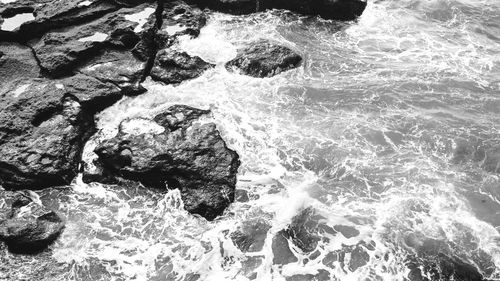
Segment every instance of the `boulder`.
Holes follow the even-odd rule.
[[[263,219],[258,218],[242,223],[235,232],[231,233],[230,237],[235,245],[243,252],[258,252],[262,250],[269,230],[271,228],[269,224]]]
[[[193,57],[184,52],[180,52],[168,49],[162,51],[157,55],[154,66],[151,71],[151,75],[152,79],[168,84],[176,84],[186,80],[193,79],[200,76],[204,71],[215,66],[204,61],[197,56]]]
[[[120,5],[113,1],[93,1],[88,5],[78,5],[83,1],[57,0],[44,0],[40,1],[34,0],[21,0],[6,4],[0,9],[0,15],[3,17],[11,17],[23,13],[32,13],[33,20],[23,23],[21,26],[10,32],[12,37],[19,41],[26,41],[44,34],[50,30],[66,27],[83,23],[97,19],[107,14],[120,8]]]
[[[261,40],[250,44],[238,51],[237,57],[225,64],[228,70],[237,70],[243,74],[259,78],[270,77],[299,66],[302,60],[301,56],[290,49],[286,47],[278,45],[268,41]]]
[[[7,189],[22,189],[26,188],[35,189],[69,184],[77,174],[83,147],[86,141],[95,130],[93,115],[97,111],[113,103],[121,97],[120,90],[111,84],[103,83],[91,77],[83,75],[78,75],[73,77],[59,80],[33,79],[19,79],[2,88],[0,92],[0,185]]]
[[[197,122],[210,112],[182,105],[174,105],[152,119],[144,119],[140,118],[125,120],[121,123],[118,135],[101,143],[95,150],[98,158],[95,164],[102,169],[101,174],[92,174],[85,172],[84,177],[85,181],[93,180],[106,181],[110,178],[120,178],[137,181],[146,186],[164,189],[166,187],[180,190],[185,209],[191,213],[200,215],[211,220],[220,215],[229,204],[234,201],[234,194],[237,170],[240,164],[238,154],[229,149],[213,123]]]
[[[32,201],[30,197],[18,192],[12,197],[11,210],[9,216],[0,220],[0,240],[4,242],[8,247],[9,251],[16,253],[31,254],[43,250],[56,240],[62,232],[64,228],[64,222],[60,216],[54,212]]]
[[[316,249],[319,241],[327,234],[335,235],[336,231],[328,225],[324,223],[325,218],[318,214],[313,208],[309,207],[300,212],[298,215],[293,218],[291,223],[285,231],[285,235],[291,239],[293,243],[305,253],[310,253]]]
[[[326,19],[343,20],[353,20],[360,16],[366,7],[367,2],[363,0],[189,0],[188,2],[196,4],[204,8],[209,8],[213,10],[223,12],[235,14],[245,14],[263,11],[269,9],[283,9],[306,15],[318,15]]]

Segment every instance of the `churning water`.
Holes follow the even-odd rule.
[[[431,239],[445,245],[449,253],[473,264],[489,279],[500,279],[500,174],[483,169],[479,160],[453,161],[454,150],[460,142],[481,143],[488,148],[500,144],[500,0],[388,0],[371,1],[358,22],[342,23],[299,17],[289,13],[273,11],[242,17],[213,14],[198,39],[183,38],[177,47],[218,65],[199,78],[174,87],[146,80],[147,94],[125,99],[98,115],[100,131],[87,146],[85,158],[90,161],[94,144],[115,134],[120,121],[128,117],[153,116],[173,104],[179,103],[212,110],[212,117],[231,148],[239,153],[242,161],[237,187],[248,192],[249,202],[235,202],[222,217],[212,223],[184,212],[177,190],[162,194],[136,186],[87,185],[78,180],[70,187],[39,192],[42,202],[55,208],[68,220],[63,236],[42,256],[16,256],[1,250],[0,279],[13,280],[249,280],[284,280],[295,276],[328,271],[332,280],[402,280],[408,273],[405,263],[412,244]],[[260,38],[275,40],[301,53],[305,60],[301,67],[272,78],[258,79],[227,72],[222,65],[234,57],[238,46]],[[313,208],[324,224],[341,231],[336,234],[322,232],[313,257],[289,243],[298,261],[282,266],[273,262],[281,253],[272,251],[272,238],[306,208]],[[231,240],[231,234],[247,221],[260,219],[271,226],[260,252],[242,253]],[[325,261],[331,252],[346,253],[336,260]]]

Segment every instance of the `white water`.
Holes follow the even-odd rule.
[[[263,13],[252,16],[237,17],[215,14],[197,39],[182,39],[177,47],[218,65],[199,78],[174,87],[146,80],[147,93],[133,98],[126,98],[99,115],[98,124],[101,130],[86,148],[86,158],[91,159],[94,142],[114,136],[122,119],[150,118],[173,104],[179,103],[212,110],[211,117],[228,143],[241,157],[237,188],[247,190],[250,202],[235,202],[223,216],[212,223],[184,212],[178,191],[159,194],[136,186],[115,187],[77,182],[69,190],[46,192],[41,199],[58,207],[68,219],[67,228],[46,263],[56,263],[48,273],[37,273],[47,279],[47,274],[55,274],[59,280],[246,280],[255,272],[257,280],[283,280],[296,274],[317,273],[321,268],[340,280],[402,280],[408,273],[405,264],[405,241],[411,237],[424,237],[439,240],[451,247],[453,253],[476,266],[491,279],[500,279],[500,221],[497,214],[500,210],[499,176],[481,169],[478,163],[452,164],[451,159],[457,139],[481,138],[493,144],[500,141],[500,17],[500,5],[496,0],[468,1],[372,1],[359,21],[338,26],[333,22],[283,16],[278,13]],[[349,238],[339,234],[318,244],[319,256],[305,264],[301,249],[293,249],[299,261],[283,266],[273,264],[272,237],[290,223],[291,219],[307,207],[314,207],[328,226],[344,225],[355,228],[360,234]],[[306,60],[301,67],[272,78],[257,79],[227,72],[222,64],[234,57],[240,44],[262,38],[271,39],[299,51]],[[237,249],[229,237],[241,223],[259,217],[271,225],[262,252],[246,254]],[[344,264],[337,262],[330,268],[321,262],[329,253],[362,242],[374,245],[373,250],[365,249],[370,258],[365,266],[352,270],[348,266],[351,255],[347,252]],[[28,257],[10,257],[4,266],[24,264],[34,263]],[[255,269],[246,263],[251,256],[262,257],[262,264]],[[32,265],[30,277],[40,265]]]

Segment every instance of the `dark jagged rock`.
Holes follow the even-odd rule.
[[[197,8],[189,5],[182,1],[175,1],[166,3],[162,15],[162,27],[160,31],[165,33],[169,36],[190,35],[196,38],[200,33],[201,28],[205,26],[207,21],[207,18],[204,12]]]
[[[318,15],[326,19],[345,20],[353,20],[360,16],[366,7],[367,2],[363,0],[189,0],[188,2],[197,4],[201,7],[208,8],[218,11],[235,14],[245,14],[263,11],[269,9],[285,9],[294,12],[307,15]]]
[[[298,215],[293,218],[292,222],[289,226],[285,231],[286,235],[291,238],[294,244],[307,254],[315,250],[322,236],[326,233],[333,235],[337,232],[323,222],[325,218],[317,214],[313,208],[307,208]]]
[[[412,235],[406,239],[406,244],[414,249],[415,254],[408,257],[406,264],[409,270],[408,279],[412,281],[450,280],[463,281],[481,281],[486,280],[476,267],[469,263],[451,254],[452,251],[449,249],[448,245],[441,241],[432,239],[422,238]]]
[[[93,78],[82,75],[59,80],[32,79],[28,80],[19,79],[0,90],[0,184],[6,189],[20,189],[25,188],[36,189],[59,185],[69,184],[77,174],[83,146],[85,142],[95,130],[93,116],[95,112],[111,104],[121,97],[120,90],[110,84],[105,84]]]
[[[157,56],[155,63],[151,72],[151,77],[155,80],[163,82],[167,84],[176,84],[186,80],[193,79],[200,76],[204,71],[215,66],[204,61],[198,57],[191,57],[186,53],[168,49],[170,50],[162,50]]]
[[[0,43],[0,66],[0,83],[0,89],[15,80],[22,77],[26,79],[39,77],[40,69],[35,58],[32,53],[31,49],[22,45],[15,43]]]
[[[83,73],[89,76],[94,77],[101,81],[111,83],[119,87],[122,91],[124,95],[136,95],[144,92],[145,90],[140,83],[146,67],[146,62],[140,60],[133,56],[131,52],[122,52],[113,50],[109,51],[106,50],[87,63],[79,69],[79,72]]]
[[[236,231],[231,234],[231,239],[239,249],[243,252],[257,252],[261,251],[264,245],[268,230],[270,229],[270,225],[266,223],[264,219],[256,219],[244,222]]]
[[[237,69],[243,74],[260,78],[273,76],[285,71],[298,67],[302,60],[301,56],[297,54],[289,48],[277,45],[270,42],[261,40],[250,44],[246,47],[238,51],[237,57],[226,64],[226,68],[229,70]]]
[[[104,142],[96,148],[95,152],[99,157],[96,164],[103,168],[103,179],[110,176],[139,181],[147,186],[162,188],[167,184],[169,188],[179,188],[184,203],[185,209],[191,213],[198,214],[210,220],[221,214],[228,205],[234,201],[234,192],[236,181],[236,175],[239,164],[238,154],[227,147],[213,123],[200,124],[195,122],[210,112],[181,105],[175,105],[152,120],[140,119],[125,120],[121,125],[117,136]],[[85,174],[83,180],[92,180],[99,179],[99,175]]]
[[[11,209],[8,216],[4,218],[0,218],[0,240],[6,243],[11,252],[27,254],[35,253],[44,249],[56,240],[62,232],[64,228],[64,222],[58,214],[46,208],[35,203],[27,196],[21,193],[11,194]],[[24,210],[21,212],[21,207]]]
[[[120,6],[115,1],[94,1],[89,5],[78,5],[82,1],[58,0],[51,1],[23,1],[20,3],[13,2],[6,5],[3,10],[2,16],[7,13],[12,16],[16,14],[29,12],[33,13],[35,19],[22,25],[11,33],[15,33],[16,39],[23,41],[42,35],[50,30],[81,24],[93,20],[97,19],[113,11],[117,10]]]
[[[48,75],[55,77],[66,76],[70,74],[79,66],[88,62],[105,50],[114,49],[119,49],[126,55],[128,49],[132,49],[141,39],[141,35],[143,31],[137,22],[128,21],[126,17],[132,14],[141,12],[147,9],[154,11],[154,6],[146,4],[132,8],[125,8],[107,15],[100,19],[87,24],[76,26],[72,28],[47,33],[34,45],[34,49],[40,62],[42,67]],[[148,21],[154,21],[154,12],[149,17]]]

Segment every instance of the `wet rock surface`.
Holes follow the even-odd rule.
[[[28,80],[20,79],[1,89],[0,96],[0,183],[4,188],[15,189],[37,189],[52,186],[69,184],[77,174],[83,146],[95,129],[93,115],[96,111],[114,102],[120,95],[119,89],[110,84],[105,84],[89,76],[80,75],[60,80],[48,80],[39,78]],[[88,91],[91,87],[92,92]]]
[[[226,64],[226,68],[229,70],[236,70],[243,74],[259,78],[274,76],[282,72],[298,67],[302,60],[301,56],[290,49],[286,47],[278,45],[268,41],[260,41],[252,43],[238,51],[237,57]]]
[[[271,226],[262,219],[255,219],[243,223],[237,230],[231,234],[231,238],[233,242],[242,252],[258,252],[262,250],[264,245],[267,234]]]
[[[139,181],[145,185],[162,189],[166,187],[180,189],[185,209],[192,213],[200,215],[210,220],[221,214],[228,205],[234,201],[234,194],[237,170],[239,166],[239,156],[227,147],[213,123],[197,123],[202,116],[206,115],[210,112],[182,105],[176,105],[151,120],[125,120],[120,127],[120,131],[117,136],[102,143],[95,151],[99,157],[97,164],[103,168],[103,179],[110,176]],[[84,178],[97,179],[96,175],[88,175]],[[134,129],[134,123],[139,124]]]
[[[218,11],[236,14],[245,14],[263,11],[269,9],[283,9],[307,15],[319,15],[324,18],[328,19],[345,20],[353,20],[360,16],[366,7],[366,1],[358,0],[264,0],[266,1],[258,0],[189,0],[189,2]]]
[[[56,240],[62,232],[65,224],[62,218],[56,213],[36,203],[29,195],[18,192],[15,193],[2,191],[0,195],[9,203],[10,209],[0,217],[0,240],[3,241],[11,252],[25,254],[32,254],[43,250]]]
[[[203,72],[215,66],[204,61],[198,57],[192,57],[187,54],[188,53],[171,50],[162,50],[157,56],[155,63],[151,72],[151,77],[155,80],[168,84],[176,84],[186,80],[193,79],[200,76]]]

